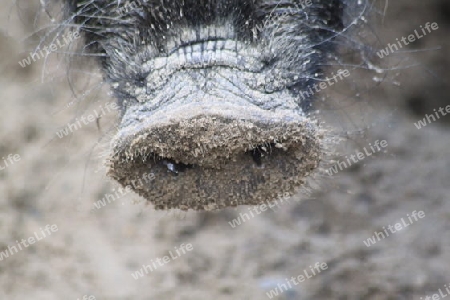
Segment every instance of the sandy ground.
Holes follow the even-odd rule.
[[[286,283],[286,279],[307,273],[312,277],[279,294],[278,299],[419,299],[438,294],[434,299],[441,299],[450,285],[450,203],[449,199],[450,159],[450,115],[419,129],[413,124],[435,109],[449,105],[449,57],[450,7],[448,0],[432,1],[407,0],[389,1],[386,16],[374,30],[383,45],[409,34],[427,22],[437,22],[441,28],[409,47],[392,62],[382,85],[361,96],[359,101],[350,107],[340,107],[339,100],[325,109],[324,116],[346,138],[338,147],[343,155],[359,151],[378,140],[385,140],[389,146],[334,175],[313,180],[311,196],[296,196],[274,208],[256,215],[234,229],[228,222],[249,211],[247,207],[204,213],[159,212],[133,194],[123,195],[101,209],[94,209],[93,203],[110,194],[118,193],[117,185],[107,179],[100,167],[102,156],[107,149],[108,129],[114,121],[115,112],[106,113],[98,125],[93,121],[66,137],[58,138],[56,132],[83,115],[93,115],[110,102],[107,87],[93,91],[98,73],[79,74],[92,80],[85,101],[75,103],[62,67],[55,61],[39,61],[23,69],[17,62],[28,55],[29,44],[23,42],[35,28],[32,5],[24,1],[17,2],[24,7],[20,17],[9,0],[0,10],[0,158],[0,232],[0,251],[5,251],[22,239],[39,238],[35,243],[0,261],[0,299],[269,299],[265,293]],[[375,233],[399,222],[402,229],[368,247],[363,243]],[[136,280],[131,274],[167,255],[174,256]],[[325,263],[327,267],[313,277],[310,269],[317,263]],[[56,230],[43,233],[46,225],[55,225]],[[413,212],[423,211],[417,219],[411,216]]]

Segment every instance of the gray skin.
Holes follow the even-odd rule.
[[[240,205],[256,205],[272,201],[282,195],[293,195],[318,166],[326,149],[322,131],[315,120],[308,117],[312,98],[301,97],[301,92],[306,91],[324,78],[322,67],[335,52],[337,40],[346,29],[345,15],[358,10],[358,5],[341,0],[314,0],[308,1],[272,0],[66,0],[67,23],[75,23],[85,35],[83,51],[98,55],[106,78],[116,95],[122,114],[119,129],[112,140],[108,175],[152,202],[157,209],[207,210]]]

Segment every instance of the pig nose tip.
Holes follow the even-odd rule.
[[[274,200],[281,192],[292,194],[305,182],[305,178],[317,167],[321,159],[321,140],[317,125],[305,117],[286,115],[277,119],[270,113],[253,115],[246,118],[217,114],[206,115],[203,113],[186,118],[177,118],[169,114],[164,121],[156,116],[152,117],[153,122],[142,124],[135,132],[124,129],[113,142],[113,153],[110,158],[109,175],[124,186],[130,186],[136,192],[154,204],[157,209],[179,209],[208,210],[240,205],[257,205]],[[141,179],[150,173],[154,173],[153,179],[150,183]]]

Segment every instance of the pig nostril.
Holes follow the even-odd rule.
[[[254,148],[249,152],[251,155],[254,161],[257,165],[257,166],[261,166],[262,164],[262,158],[270,155],[272,151],[272,148],[276,146],[275,145],[274,143],[269,143],[271,144],[260,145]]]
[[[258,149],[253,149],[251,153],[252,156],[255,163],[259,166],[261,166],[262,162],[261,161],[262,154],[261,153]]]
[[[163,159],[162,162],[162,164],[166,166],[169,171],[176,176],[178,176],[179,172],[183,172],[187,170],[188,169],[190,169],[194,166],[190,164],[176,163],[175,161],[168,159]]]

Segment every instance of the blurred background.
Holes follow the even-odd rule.
[[[64,55],[39,60],[23,68],[20,63],[40,41],[33,36],[37,28],[45,28],[46,12],[39,11],[39,1],[4,0],[0,15],[0,299],[230,299],[269,299],[267,293],[286,283],[286,278],[296,277],[318,262],[327,264],[328,268],[315,276],[273,297],[279,299],[421,299],[434,294],[450,294],[446,289],[450,284],[450,114],[418,130],[414,124],[440,108],[450,105],[450,37],[450,2],[446,0],[403,0],[380,2],[375,11],[375,23],[369,25],[380,49],[417,30],[428,22],[436,22],[440,28],[378,63],[380,72],[354,80],[365,93],[351,89],[355,102],[347,107],[340,100],[345,91],[331,90],[322,105],[322,118],[343,137],[336,161],[377,141],[386,140],[388,147],[333,176],[320,176],[310,182],[310,190],[273,209],[266,211],[233,228],[229,222],[249,211],[246,207],[205,213],[157,211],[133,194],[124,194],[106,176],[102,165],[117,112],[104,109],[113,101],[95,65],[88,69],[72,67],[68,77]],[[135,280],[131,274],[184,244],[190,243],[194,249]],[[368,247],[364,241],[391,225],[401,222],[402,217],[410,225]],[[103,115],[65,135],[61,130],[84,117]],[[39,235],[41,240],[12,254],[8,251],[22,240]],[[425,217],[411,223],[406,217],[414,211],[424,211]],[[42,238],[41,227],[56,224],[58,230]],[[67,78],[82,78],[83,85],[74,86]]]

